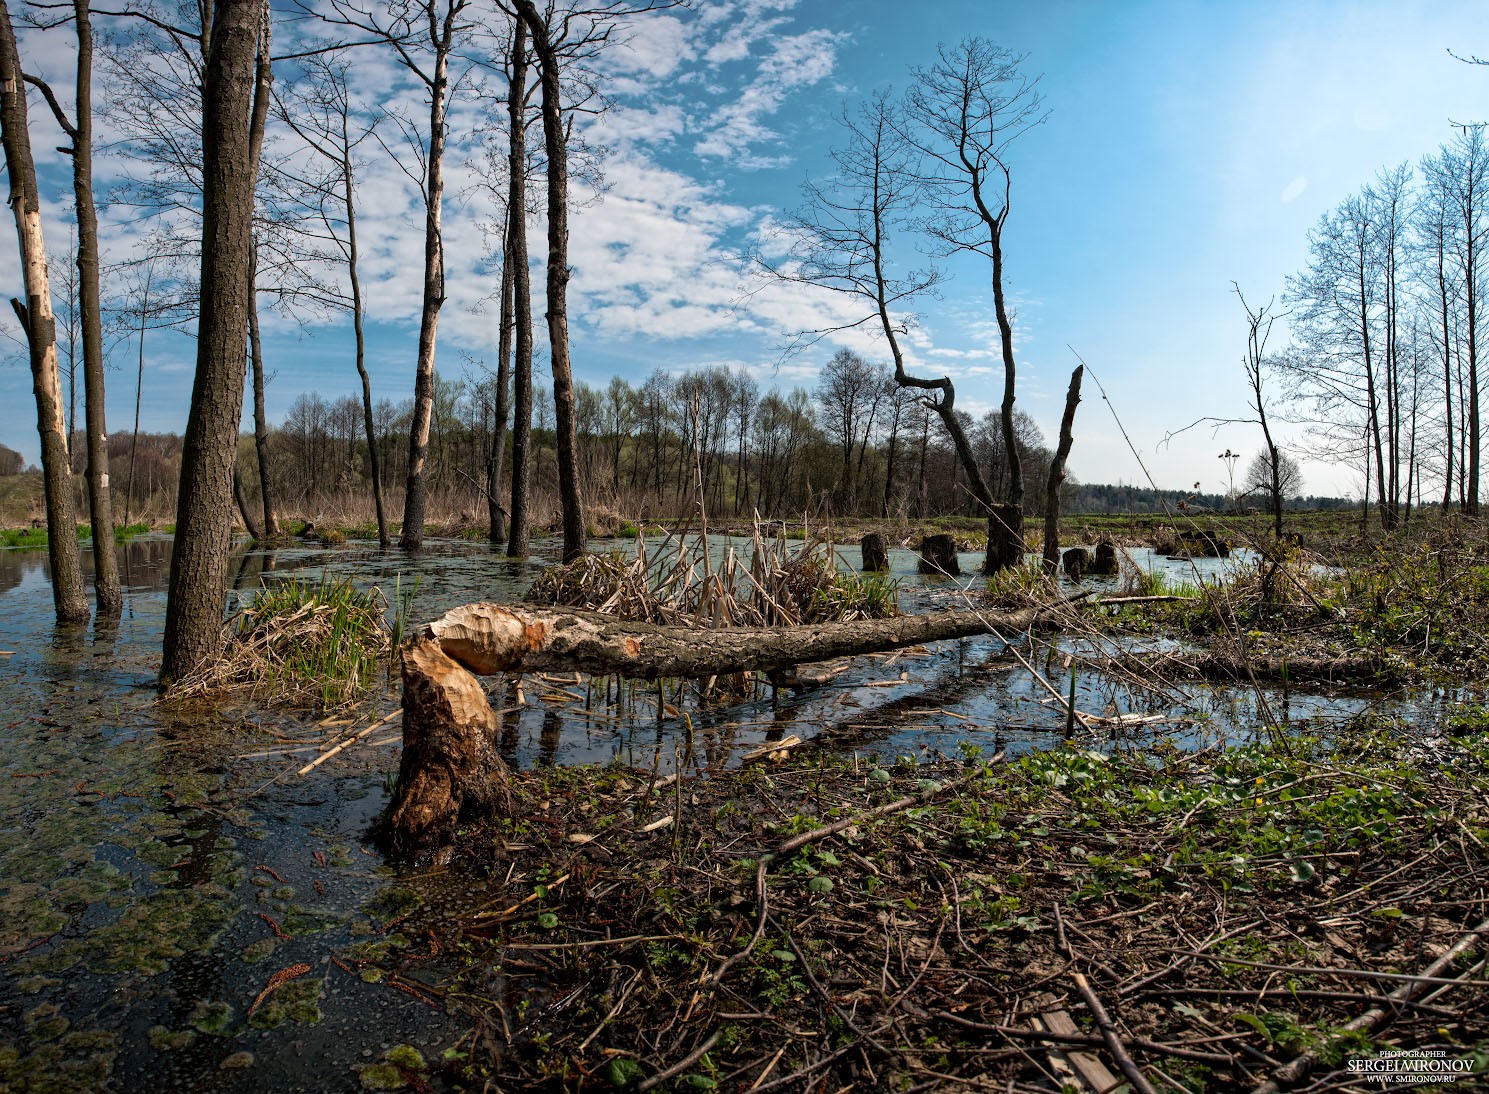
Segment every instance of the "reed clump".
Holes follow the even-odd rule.
[[[350,582],[322,578],[319,582],[297,579],[263,585],[251,602],[225,624],[229,632],[222,657],[181,683],[173,692],[175,699],[218,698],[237,694],[264,702],[325,713],[355,705],[373,689],[394,650],[393,632],[387,620],[387,602],[379,589],[359,589]]]
[[[717,561],[710,557],[707,537],[669,535],[658,548],[650,549],[644,536],[638,535],[636,554],[586,555],[566,565],[547,568],[535,581],[526,596],[531,603],[592,610],[630,621],[701,627],[730,626],[765,627],[882,618],[898,614],[896,581],[883,575],[862,575],[840,568],[833,545],[817,540],[794,542],[783,533],[766,537],[757,528],[747,552],[728,545]]]

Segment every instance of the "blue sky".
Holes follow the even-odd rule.
[[[594,135],[609,147],[606,193],[574,215],[572,310],[575,375],[592,384],[717,363],[750,368],[765,385],[809,385],[838,342],[783,359],[780,351],[795,330],[829,324],[834,305],[798,290],[759,284],[747,255],[773,221],[796,203],[803,178],[827,179],[839,110],[880,87],[905,88],[910,66],[932,62],[937,45],[977,33],[1022,53],[1040,82],[1051,117],[1014,148],[1014,210],[1007,231],[1008,286],[1016,303],[1021,405],[1052,435],[1075,348],[1107,389],[1110,408],[1089,385],[1077,423],[1071,471],[1087,482],[1146,481],[1113,416],[1114,409],[1159,486],[1223,488],[1222,450],[1256,451],[1254,428],[1193,431],[1163,447],[1163,436],[1199,417],[1241,413],[1244,320],[1230,281],[1263,303],[1305,262],[1307,228],[1382,167],[1423,156],[1452,135],[1449,120],[1489,119],[1489,69],[1460,65],[1446,51],[1489,53],[1489,25],[1482,2],[1015,3],[879,0],[696,0],[693,8],[639,20],[627,47],[609,58],[615,104]],[[374,335],[369,359],[376,396],[403,399],[411,389],[416,346],[422,216],[408,179],[379,152],[364,168],[361,209]],[[441,317],[439,371],[456,377],[492,348],[494,317],[476,306],[494,288],[478,225],[492,214],[482,203],[469,139],[480,110],[467,104],[453,116],[448,251],[449,300]],[[921,302],[911,349],[917,371],[953,375],[963,407],[980,412],[999,401],[1002,380],[985,263],[964,260],[951,266],[940,299]],[[267,315],[271,418],[279,419],[303,390],[330,399],[356,391],[349,326],[342,317]],[[159,332],[148,342],[143,427],[181,429],[194,357],[188,336]],[[35,459],[34,405],[23,355],[0,362],[0,440]],[[128,429],[133,411],[134,343],[118,347],[108,407],[112,431]],[[356,60],[361,87],[416,104],[416,92],[385,59],[365,51]],[[61,78],[68,62],[65,31],[24,39],[26,64]],[[1357,489],[1350,471],[1304,462],[1307,491],[1347,493]],[[108,215],[112,259],[138,245],[139,228],[118,211]],[[8,294],[20,289],[12,237],[0,249],[0,283]],[[59,206],[69,189],[56,163],[46,166],[43,187]],[[59,142],[33,99],[38,155]],[[882,357],[868,333],[845,333],[839,343]],[[59,207],[52,209],[53,247],[66,243]],[[120,168],[103,155],[105,176]]]

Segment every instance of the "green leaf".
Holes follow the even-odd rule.
[[[830,893],[834,888],[834,884],[831,879],[825,876],[819,875],[812,878],[808,884],[809,891],[815,894],[823,894]]]
[[[554,912],[544,912],[538,916],[536,922],[542,928],[551,930],[557,927],[559,923],[559,918]]]
[[[1305,860],[1297,860],[1290,864],[1291,875],[1294,882],[1301,883],[1305,882],[1312,878],[1316,872],[1312,863]]]
[[[629,1087],[639,1081],[642,1076],[643,1070],[641,1066],[636,1060],[624,1057],[615,1057],[610,1060],[606,1068],[606,1077],[613,1086],[619,1088]]]

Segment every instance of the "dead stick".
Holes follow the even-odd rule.
[[[1104,1044],[1104,1039],[1098,1035],[1057,1033],[1053,1031],[1028,1029],[1002,1024],[977,1022],[946,1011],[931,1012],[937,1017],[968,1029],[999,1033],[1011,1038],[1084,1046],[1098,1046]],[[1180,1045],[1155,1041],[1143,1038],[1130,1038],[1128,1043],[1142,1050],[1205,1063],[1232,1064],[1235,1058],[1228,1054],[1200,1051]]]
[[[1108,1049],[1125,1075],[1129,1078],[1138,1094],[1157,1094],[1140,1069],[1131,1058],[1098,996],[1094,993],[1083,973],[1072,973],[1072,979],[1096,1022]]]
[[[960,787],[970,780],[977,772],[959,778],[914,795],[906,797],[851,818],[844,819],[796,836],[782,843],[773,853],[773,858],[788,854],[806,845],[831,836],[868,821],[902,811],[928,802],[938,795]],[[994,763],[1003,759],[1004,753],[1000,751],[992,757],[989,763]]]
[[[720,1038],[722,1030],[716,1030],[695,1050],[676,1064],[652,1076],[638,1084],[638,1091],[645,1092],[667,1081],[684,1072],[706,1054]]]
[[[1489,918],[1464,935],[1448,950],[1424,970],[1421,975],[1400,986],[1386,998],[1394,1005],[1410,1000],[1422,984],[1439,982],[1439,974],[1450,967],[1457,958],[1475,947],[1481,934],[1489,931]],[[1305,1052],[1274,1072],[1272,1077],[1255,1088],[1251,1094],[1278,1094],[1282,1087],[1296,1082],[1308,1074],[1316,1062],[1318,1049]],[[1361,1031],[1372,1033],[1387,1020],[1391,1012],[1384,1007],[1377,1006],[1342,1026],[1338,1032],[1345,1033]]]
[[[388,723],[403,713],[404,708],[400,707],[353,736],[348,738],[340,743],[297,771],[297,776],[304,776],[317,767],[346,748],[369,735],[375,730]]]

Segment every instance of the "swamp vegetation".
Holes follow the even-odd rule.
[[[1470,525],[1366,544],[1309,533],[1328,557],[1219,529],[1236,547],[1230,558],[1167,559],[1149,546],[1158,530],[1106,527],[1122,572],[1078,587],[1044,578],[1034,563],[987,580],[918,576],[913,551],[894,547],[887,576],[846,574],[855,552],[804,539],[713,536],[711,553],[646,532],[566,571],[544,570],[559,545],[538,540],[533,564],[508,562],[478,543],[434,542],[416,564],[359,542],[239,554],[227,657],[216,674],[163,701],[153,686],[170,541],[148,534],[120,547],[127,608],[118,622],[55,630],[39,552],[0,551],[0,601],[15,624],[0,665],[5,758],[0,813],[13,837],[0,852],[0,1086],[15,1089],[809,1089],[1369,1089],[1350,1063],[1406,1049],[1444,1062],[1467,1090],[1488,1067],[1489,827],[1488,562]],[[540,599],[664,621],[774,623],[902,612],[1047,610],[1051,622],[1021,636],[973,638],[801,668],[789,687],[752,677],[646,681],[551,671],[491,680],[496,748],[510,773],[511,814],[467,818],[440,865],[388,863],[370,834],[397,785],[400,698],[392,662],[404,629],[475,599],[519,600],[531,584]]]

